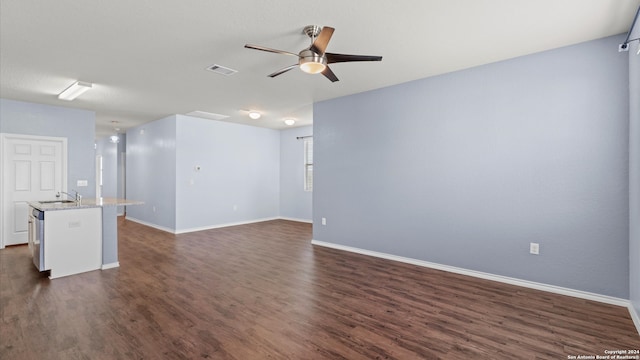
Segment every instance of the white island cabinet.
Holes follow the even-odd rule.
[[[56,278],[99,269],[102,265],[102,212],[99,207],[88,208],[68,209],[57,211],[45,211],[45,218],[44,234],[45,246],[44,251],[45,257],[45,263],[50,270],[50,278]]]
[[[49,270],[52,279],[84,272],[100,269],[102,265],[102,209],[94,205],[81,205],[77,203],[50,203],[31,202],[30,207],[29,245],[34,259],[34,264],[39,271]]]
[[[112,198],[100,198],[96,199],[83,199],[79,201],[57,200],[34,202],[29,202],[30,209],[29,244],[34,260],[34,264],[39,271],[45,271],[49,270],[51,279],[99,269],[105,270],[119,266],[117,255],[117,207],[144,204],[140,201]]]

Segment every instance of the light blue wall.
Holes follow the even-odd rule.
[[[67,182],[68,190],[76,189],[84,196],[95,196],[95,151],[94,147],[95,133],[95,112],[82,110],[3,99],[0,99],[0,132],[5,133],[58,137],[66,137],[68,149],[68,175]],[[77,180],[88,180],[88,187],[77,187]]]
[[[104,138],[96,141],[96,155],[102,156],[102,163],[103,171],[102,178],[103,182],[101,193],[102,198],[115,198],[117,194],[117,144],[110,142],[110,138]],[[113,264],[118,262],[118,251],[116,209],[115,207],[102,207],[102,217],[103,223],[102,229],[103,247],[102,252],[103,260],[103,264]],[[99,178],[95,181],[99,182]]]
[[[117,208],[113,206],[102,207],[102,237],[103,241],[102,252],[103,265],[113,266],[118,264],[118,238],[117,215]]]
[[[629,134],[630,144],[630,167],[629,172],[630,196],[630,242],[629,246],[630,262],[630,298],[638,319],[640,319],[640,55],[637,55],[640,45],[638,41],[632,43],[629,55],[630,110],[630,130]],[[640,24],[637,24],[638,30],[640,34]]]
[[[629,298],[628,126],[629,112],[627,55],[616,52],[622,36],[617,36],[314,104],[315,185],[313,196],[314,240],[327,242],[621,298]],[[540,243],[540,255],[529,255],[529,242]],[[327,218],[327,226],[318,225],[322,217]]]
[[[174,232],[182,232],[224,225],[274,218],[279,216],[279,159],[280,137],[278,131],[250,126],[207,120],[180,115],[174,115],[127,131],[126,179],[127,198],[144,201],[145,205],[127,207],[127,216]],[[197,165],[201,170],[195,171]]]
[[[279,161],[280,137],[279,132],[275,130],[177,115],[176,198],[176,229],[180,232],[221,225],[279,217]],[[200,166],[200,170],[196,171],[196,166]]]
[[[119,138],[119,142],[117,144],[117,175],[117,197],[122,199],[126,198],[125,184],[126,178],[126,134],[122,133],[118,134]],[[117,216],[124,215],[125,210],[125,206],[119,206],[117,210]]]
[[[127,198],[132,200],[143,201],[145,205],[128,206],[127,211],[129,217],[163,228],[174,230],[176,226],[176,135],[176,117],[175,115],[127,130],[126,180]]]
[[[306,126],[285,130],[281,130],[280,137],[280,216],[284,218],[305,221],[312,221],[312,192],[304,191],[304,140],[298,140],[297,137],[313,135],[313,130],[312,126]]]

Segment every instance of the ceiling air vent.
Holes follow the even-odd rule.
[[[186,114],[186,115],[196,117],[213,120],[222,120],[229,117],[228,115],[224,115],[213,113],[202,111],[193,111],[191,112]]]
[[[235,70],[216,64],[213,65],[208,67],[207,66],[207,70],[223,75],[228,76],[232,75],[238,72],[239,71]]]

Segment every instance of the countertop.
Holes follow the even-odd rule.
[[[64,210],[88,208],[119,206],[140,205],[144,203],[141,201],[117,198],[84,198],[78,203],[74,202],[68,203],[54,203],[28,202],[29,205],[41,211],[51,211]]]

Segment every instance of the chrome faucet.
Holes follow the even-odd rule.
[[[75,192],[75,196],[73,196],[70,194],[66,192],[62,191],[57,192],[56,197],[56,198],[60,198],[62,193],[63,194],[64,194],[71,198],[74,198],[75,201],[79,203],[81,201],[82,197],[78,191],[74,190],[71,190]]]

